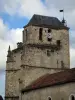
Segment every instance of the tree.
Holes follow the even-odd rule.
[[[3,100],[2,96],[0,94],[0,100]]]

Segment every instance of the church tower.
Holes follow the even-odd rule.
[[[22,43],[20,42],[17,43],[17,48],[13,50],[10,49],[10,46],[9,46],[7,58],[6,65],[6,77],[5,100],[21,100],[21,90],[38,78],[43,75],[48,73],[50,74],[55,73],[57,72],[66,70],[70,68],[70,64],[69,49],[69,28],[66,26],[60,21],[55,17],[51,17],[39,15],[33,15],[33,16],[29,22],[25,27],[24,25],[23,36],[23,41]]]
[[[22,57],[21,74],[22,78],[21,76],[22,83],[21,88],[23,88],[31,82],[41,76],[47,73],[54,73],[59,71],[66,70],[70,68],[69,51],[69,28],[66,26],[56,18],[55,17],[51,17],[38,15],[33,15],[33,16],[29,22],[24,28],[23,33],[23,42],[24,48]]]

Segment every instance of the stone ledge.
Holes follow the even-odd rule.
[[[20,67],[24,68],[27,67],[40,68],[49,69],[62,70],[68,70],[70,68],[51,68],[43,66],[42,68],[42,66],[38,66],[26,65],[21,65]]]
[[[19,71],[21,69],[11,69],[9,70],[4,70],[7,71]]]
[[[5,98],[19,98],[19,96],[5,96]]]
[[[60,44],[60,46],[56,44],[40,44],[36,43],[38,44],[26,44],[26,46],[30,47],[34,47],[44,49],[46,48],[47,50],[47,48],[56,50],[60,50],[61,46]]]

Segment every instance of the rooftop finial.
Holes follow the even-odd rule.
[[[65,26],[66,20],[64,18],[64,10],[63,9],[59,11],[62,12],[63,12],[63,17],[62,22]]]
[[[10,46],[9,44],[8,52],[9,51],[11,51]]]
[[[8,48],[7,60],[9,62],[13,60],[12,56],[13,58],[12,53],[12,52],[10,48],[10,44]]]

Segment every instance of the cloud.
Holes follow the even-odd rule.
[[[7,32],[6,40],[8,41],[14,45],[14,47],[16,47],[16,43],[19,42],[23,41],[22,40],[22,30],[24,29],[20,28],[16,28],[18,29],[12,29]]]
[[[70,47],[74,49],[75,49],[75,30],[71,30],[69,34],[70,34]]]
[[[0,17],[0,27],[1,25],[0,30],[0,56],[3,58],[0,58],[0,69],[5,69],[6,64],[6,60],[8,47],[10,45],[12,49],[15,48],[16,48],[16,43],[20,41],[22,41],[22,30],[24,30],[19,28],[15,29],[10,29],[4,24],[2,19]]]
[[[61,0],[63,1],[59,0],[14,0],[16,1],[10,0],[1,0],[0,3],[0,12],[3,12],[9,14],[11,16],[17,16],[30,18],[34,13],[37,14],[41,14],[46,15],[59,17],[57,18],[62,19],[62,14],[60,13],[59,12],[60,9],[64,9],[65,13],[65,18],[67,21],[68,26],[73,30],[70,30],[70,62],[71,68],[74,67],[75,67],[75,0]],[[0,82],[1,90],[5,90],[2,88],[6,88],[3,86],[5,86],[4,82],[5,80],[5,76],[4,71],[6,64],[6,59],[8,47],[10,45],[12,49],[16,48],[16,44],[18,41],[22,41],[22,30],[24,30],[19,28],[13,29],[14,28],[10,29],[9,28],[3,21],[4,20],[0,18],[0,80],[3,80]],[[0,95],[1,93],[4,97],[4,91],[0,91]]]
[[[28,16],[26,17],[31,16],[32,16],[32,15],[37,13],[38,14],[47,14],[47,9],[46,8],[41,1],[42,0],[30,0],[32,1],[28,0],[22,0],[22,1],[19,13],[21,16]]]
[[[0,71],[0,88],[1,92],[0,90],[0,96],[1,94],[4,98],[5,90],[5,72],[4,71]]]
[[[0,19],[0,38],[4,39],[5,33],[6,33],[8,29],[6,25],[5,26],[2,19]]]
[[[70,51],[70,64],[71,68],[75,67],[75,49],[71,48]]]
[[[53,6],[54,8],[61,9],[65,9],[65,11],[71,11],[75,9],[75,0],[62,0],[64,1],[58,0],[45,0],[45,4],[46,3],[48,7]]]
[[[18,14],[21,16],[27,16],[28,17],[33,15],[34,13],[43,14],[56,13],[54,12],[49,12],[49,10],[54,9],[59,10],[60,9],[64,9],[66,13],[67,12],[70,12],[75,10],[75,0],[68,0],[70,1],[66,0],[61,1],[59,0],[30,0],[32,1],[28,0],[17,0],[13,1],[7,0],[2,0],[0,3],[0,11],[5,12],[11,15]]]
[[[34,13],[38,14],[42,14],[46,15],[55,16],[61,19],[62,19],[62,15],[59,13],[59,9],[62,9],[64,6],[65,12],[65,19],[67,19],[68,27],[69,25],[71,29],[74,29],[69,31],[71,31],[70,38],[71,51],[73,50],[74,52],[75,48],[75,38],[74,40],[75,34],[74,35],[75,31],[75,8],[74,4],[75,6],[75,1],[73,0],[62,0],[64,1],[56,0],[58,1],[54,0],[44,0],[46,2],[42,2],[43,0],[42,1],[40,0],[15,0],[15,2],[8,0],[2,0],[0,3],[0,11],[5,12],[12,16],[17,15],[15,16],[20,16],[20,17],[24,16],[28,18],[31,17]],[[3,58],[6,57],[8,46],[10,44],[12,48],[16,47],[16,42],[21,41],[22,41],[22,30],[24,30],[19,28],[15,29],[9,29],[9,27],[4,23],[3,22],[3,21],[0,17],[0,40],[1,44],[0,48],[2,53],[1,52],[1,57],[3,53]],[[5,65],[5,61],[1,59],[0,60],[1,67],[5,66],[4,63]],[[73,59],[75,58],[71,56],[71,58],[72,64],[73,62],[72,58]]]
[[[1,0],[0,5],[0,12],[4,12],[7,13],[12,16],[16,15],[17,16],[30,18],[33,14],[41,14],[46,15],[55,16],[61,19],[62,19],[62,14],[59,13],[60,8],[61,9],[64,9],[65,13],[65,18],[67,21],[68,26],[74,29],[75,29],[75,22],[74,24],[75,20],[75,0],[66,0],[60,1],[62,0],[17,0],[13,1],[7,0]]]
[[[7,0],[2,0],[0,3],[0,7],[1,5],[0,10],[0,11],[8,13],[9,15],[13,15],[17,14],[21,16],[26,16],[27,17],[31,16],[35,13],[36,13],[40,14],[38,13],[42,14],[46,14],[47,10],[46,12],[46,8],[41,1],[42,0],[17,0],[13,1]]]
[[[9,0],[1,0],[0,3],[0,12],[5,12],[11,15],[15,14],[19,7],[19,3],[21,3],[20,0],[11,1]]]

